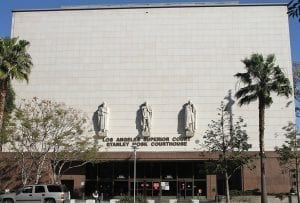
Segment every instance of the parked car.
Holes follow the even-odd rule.
[[[65,186],[61,185],[44,185],[40,184],[42,185],[29,185],[22,188],[13,193],[8,193],[0,195],[0,197],[1,203],[16,203],[20,202],[25,203],[66,203],[69,199],[70,201],[70,195]]]

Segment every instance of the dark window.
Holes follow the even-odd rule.
[[[160,178],[158,177],[154,177],[152,172],[153,168],[154,168],[153,163],[145,163],[144,173],[144,177],[147,178]]]
[[[144,172],[144,177],[147,178],[151,178],[160,179],[160,163],[155,162],[151,162],[149,163],[145,163],[144,170],[145,174]]]
[[[45,191],[45,190],[44,186],[35,186],[35,193],[44,193]]]
[[[231,190],[242,190],[242,184],[241,180],[242,180],[241,170],[240,169],[236,171],[235,170],[234,175],[233,173],[229,181],[229,185]]]
[[[162,163],[162,178],[166,180],[175,180],[177,177],[176,172],[177,166],[176,162],[165,162],[167,163]]]
[[[66,192],[66,188],[62,186],[58,185],[48,185],[47,187],[49,192]]]
[[[204,162],[196,162],[198,163],[194,163],[194,178],[197,179],[201,179],[205,180],[206,178],[206,171],[207,167]]]
[[[137,162],[136,165],[136,178],[144,178],[144,170],[145,164],[140,162]],[[134,162],[131,162],[130,165],[130,177],[133,178],[134,176]]]
[[[114,192],[116,195],[123,196],[128,194],[128,181],[115,181],[114,184]]]
[[[97,188],[98,190],[97,181],[91,180],[90,180],[86,180],[85,185],[85,194],[89,196],[92,196],[92,194]],[[100,192],[102,192],[101,190]]]
[[[193,163],[189,162],[178,162],[177,166],[178,170],[178,177],[181,178],[192,178],[193,174]]]
[[[129,176],[129,167],[128,162],[116,162],[114,165],[114,174],[116,179],[127,179]]]
[[[113,176],[113,165],[110,161],[110,163],[101,163],[98,167],[98,175],[100,178],[101,179],[105,179],[114,177]]]
[[[96,179],[97,177],[97,171],[98,165],[89,163],[89,164],[86,165],[86,178],[89,179]]]
[[[166,181],[162,183],[162,195],[165,196],[176,196],[177,194],[177,182],[175,181]]]
[[[136,163],[136,177],[139,178],[144,178],[144,168],[145,164],[143,163]]]
[[[205,196],[207,195],[206,186],[207,188],[206,184],[206,181],[195,181],[194,184],[194,195],[201,196]]]
[[[103,193],[103,198],[106,200],[111,198],[112,196],[112,182],[108,181],[100,181],[99,184],[99,189],[100,193]]]
[[[22,192],[25,193],[32,193],[32,189],[33,187],[32,186],[28,186],[28,187],[23,188]]]
[[[160,177],[161,169],[160,163],[158,163],[154,162],[153,165],[152,170],[152,174],[154,178],[156,178]]]
[[[193,186],[192,182],[187,182],[185,183],[186,189],[185,188],[186,192],[185,196],[192,196],[193,190]]]

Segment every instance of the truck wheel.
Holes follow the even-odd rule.
[[[55,203],[55,200],[53,199],[47,199],[46,198],[45,203]]]
[[[12,199],[5,199],[4,198],[3,203],[14,203]]]

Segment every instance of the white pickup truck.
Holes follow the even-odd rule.
[[[25,203],[65,203],[69,202],[70,198],[70,195],[68,191],[67,193],[66,187],[62,185],[46,185],[40,184],[42,185],[29,185],[22,188],[18,190],[14,193],[7,193],[0,196],[1,203],[16,203],[20,202]]]

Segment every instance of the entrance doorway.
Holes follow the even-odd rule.
[[[179,200],[181,198],[186,199],[188,197],[192,197],[193,195],[193,180],[191,179],[179,179],[178,182],[178,192],[179,192],[178,196]]]

